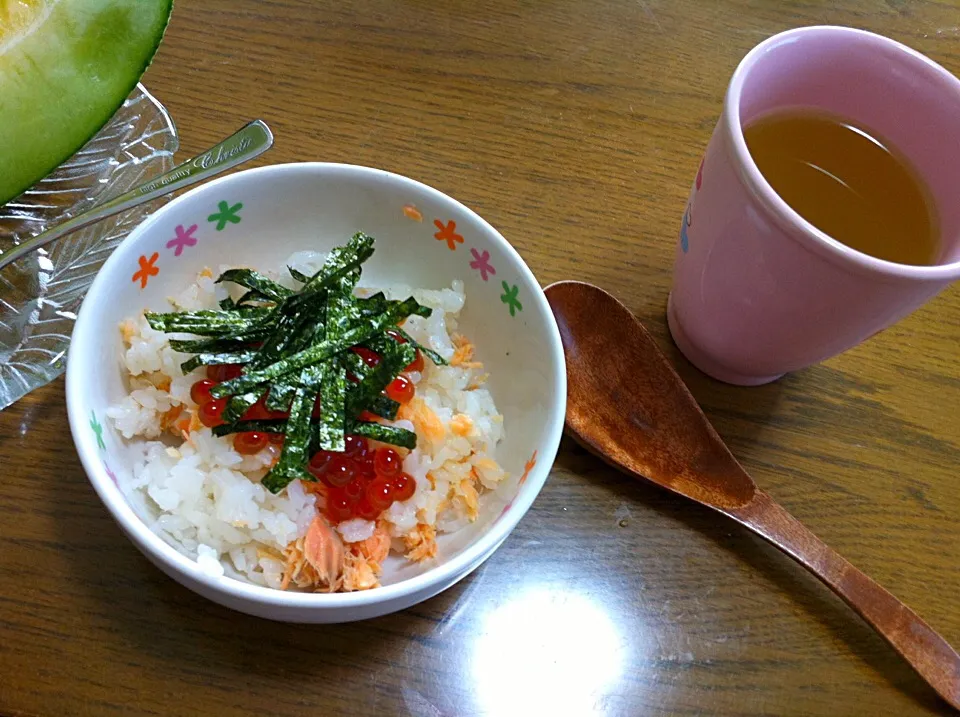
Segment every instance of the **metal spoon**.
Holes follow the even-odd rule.
[[[567,428],[579,442],[617,468],[636,477],[643,478],[725,514],[761,536],[809,570],[849,604],[955,709],[960,709],[960,657],[949,644],[909,608],[831,549],[759,488],[732,455],[647,331],[625,306],[601,289],[581,282],[560,282],[545,289],[558,323],[566,357],[568,380]]]
[[[205,152],[179,165],[163,175],[153,179],[136,188],[73,217],[25,241],[0,255],[0,269],[29,253],[54,241],[65,235],[108,217],[186,187],[196,184],[258,156],[273,145],[273,136],[267,125],[261,120],[256,120]]]

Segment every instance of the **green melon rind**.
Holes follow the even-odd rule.
[[[157,52],[172,11],[173,0],[59,0],[35,31],[16,40],[0,38],[0,46],[9,43],[0,57],[0,205],[23,192],[75,153],[107,123],[135,87]]]

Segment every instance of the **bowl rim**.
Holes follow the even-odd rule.
[[[101,268],[90,287],[78,314],[73,335],[82,337],[90,320],[89,300],[106,293],[107,277],[116,273],[125,248],[134,244],[156,224],[194,196],[244,177],[257,176],[265,180],[271,175],[297,171],[324,174],[344,173],[366,179],[379,179],[403,185],[420,195],[454,207],[477,223],[488,239],[503,250],[515,264],[519,277],[528,284],[533,301],[548,319],[549,352],[556,369],[552,387],[553,403],[545,420],[548,430],[540,448],[539,459],[508,512],[499,517],[475,540],[453,557],[427,569],[422,573],[376,589],[345,593],[314,593],[286,591],[258,585],[225,575],[214,576],[202,570],[197,563],[166,542],[136,514],[106,472],[103,462],[86,429],[87,417],[81,413],[80,387],[83,383],[79,362],[70,359],[81,343],[73,339],[68,355],[66,383],[66,401],[69,424],[76,449],[88,479],[103,503],[124,532],[147,557],[211,591],[236,599],[281,608],[335,609],[358,608],[399,600],[418,593],[434,594],[461,578],[492,553],[514,529],[539,494],[548,476],[558,450],[564,424],[567,388],[565,362],[559,330],[539,282],[517,251],[492,225],[464,204],[435,188],[406,176],[380,169],[352,164],[320,162],[296,162],[269,165],[238,171],[195,187],[162,207],[141,222],[117,247]]]

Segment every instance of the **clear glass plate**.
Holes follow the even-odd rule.
[[[105,220],[67,236],[0,271],[0,410],[60,375],[65,370],[65,358],[78,308],[96,273],[116,246],[141,220],[167,200],[163,198]],[[106,126],[75,155],[25,193],[0,208],[0,252],[100,202],[112,198],[172,168],[178,144],[177,130],[166,109],[140,84]]]

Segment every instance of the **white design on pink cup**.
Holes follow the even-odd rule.
[[[707,147],[701,171],[686,208],[676,252],[674,281],[668,306],[668,323],[675,342],[688,359],[707,374],[731,384],[758,385],[843,352],[911,313],[960,276],[960,81],[941,67],[908,47],[872,33],[841,27],[807,27],[778,34],[755,47],[737,67],[726,94],[723,112]],[[837,242],[801,218],[771,188],[752,161],[742,134],[742,125],[774,108],[818,107],[860,123],[896,147],[924,177],[934,197],[941,230],[941,250],[937,266],[903,266],[868,256]]]

